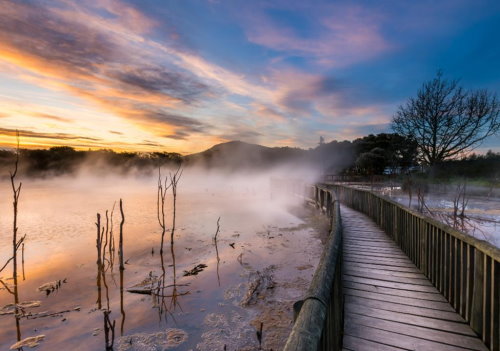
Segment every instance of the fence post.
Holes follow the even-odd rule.
[[[484,254],[478,250],[475,249],[474,262],[473,292],[471,311],[471,326],[474,331],[480,335],[482,335],[483,331],[483,320],[482,316],[483,308],[483,293],[484,271]]]

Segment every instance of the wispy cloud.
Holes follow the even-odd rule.
[[[249,78],[207,60],[167,38],[161,42],[153,40],[149,35],[161,25],[130,5],[117,0],[95,1],[80,3],[61,0],[48,1],[38,6],[36,2],[24,3],[8,0],[0,4],[0,59],[22,70],[18,76],[41,87],[67,92],[106,111],[129,121],[159,138],[181,141],[190,140],[193,135],[211,135],[221,140],[235,138],[251,141],[259,140],[263,135],[254,128],[264,128],[273,133],[272,139],[281,133],[296,133],[301,129],[298,120],[317,114],[323,100],[330,99],[338,92],[328,91],[321,85],[323,76],[288,68],[282,69],[273,68],[258,77]],[[280,28],[263,15],[256,17],[256,27],[249,27],[249,39],[262,45],[268,45],[292,54],[296,52],[312,57],[319,62],[327,57],[339,57],[335,52],[346,52],[349,56],[359,48],[374,51],[373,47],[366,47],[368,42],[382,48],[382,41],[369,36],[369,31],[377,26],[357,23],[362,13],[349,7],[348,14],[337,15],[333,24],[325,14],[321,23],[322,33],[317,40],[301,39],[285,28]],[[250,99],[250,105],[226,110],[223,116],[206,117],[199,112],[206,106],[211,108],[218,103],[228,106],[232,103],[226,99],[234,94]],[[226,125],[220,123],[221,118],[231,119],[236,111],[238,116],[247,113],[247,117],[234,119]],[[39,117],[64,122],[65,118],[43,113]],[[279,140],[290,140],[289,136],[282,135]],[[351,25],[356,27],[355,32],[348,32]],[[347,41],[353,48],[346,50]],[[296,119],[291,125],[284,127],[283,123],[290,123]],[[373,34],[378,38],[376,29]]]
[[[7,128],[0,128],[0,135],[15,137],[18,132],[20,137],[33,138],[42,139],[65,140],[80,140],[96,142],[97,141],[101,141],[101,139],[84,136],[80,136],[71,134],[61,133],[41,133],[34,131],[26,130],[22,130]]]
[[[70,123],[73,121],[70,119],[65,117],[57,116],[52,114],[44,113],[35,113],[33,114],[35,117],[39,117],[45,119],[61,122],[66,123]]]
[[[204,95],[214,95],[209,87],[195,76],[185,71],[169,71],[168,67],[155,63],[153,59],[147,57],[147,46],[143,47],[144,40],[136,35],[154,27],[154,23],[126,4],[111,0],[102,2],[94,2],[86,7],[63,1],[53,3],[49,6],[39,6],[33,3],[21,3],[14,1],[5,1],[0,4],[0,57],[7,62],[20,66],[35,75],[27,79],[65,90],[77,96],[94,102],[98,101],[102,107],[109,108],[139,125],[152,123],[172,129],[172,133],[186,134],[200,132],[202,123],[177,113],[170,112],[169,108],[193,104],[202,99]],[[125,105],[127,109],[117,108],[117,104]],[[102,14],[103,10],[109,14],[108,18]]]
[[[267,3],[263,8],[248,15],[246,23],[246,32],[249,41],[277,51],[286,56],[298,56],[307,58],[316,64],[329,67],[341,67],[368,60],[385,52],[391,48],[390,43],[383,37],[380,24],[382,16],[371,10],[351,2],[341,2],[336,4],[326,3],[309,6],[305,5],[301,15],[304,21],[309,22],[309,26],[315,27],[311,34],[303,34],[298,31],[295,26],[284,24],[273,19],[269,12],[277,6],[272,3]],[[286,9],[290,5],[286,5],[282,8]]]

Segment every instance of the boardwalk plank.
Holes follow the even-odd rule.
[[[383,271],[379,271],[375,270],[367,271],[359,269],[353,268],[345,268],[344,274],[357,277],[364,278],[368,278],[385,281],[392,282],[409,284],[416,285],[420,285],[428,287],[433,288],[432,284],[426,279],[421,277],[415,278],[404,277],[400,277],[388,274],[384,274]]]
[[[388,275],[390,276],[406,278],[422,280],[427,280],[426,278],[422,278],[422,277],[421,273],[404,272],[400,272],[392,270],[392,271],[384,269],[380,269],[372,268],[368,266],[361,267],[357,265],[351,265],[348,267],[344,269],[349,270],[353,270],[370,273],[374,273],[384,275]]]
[[[345,300],[344,341],[344,348],[351,350],[488,350],[462,317],[457,314],[448,302],[390,238],[365,216],[352,210],[342,207],[343,224],[344,228],[343,267],[343,288]]]
[[[355,296],[367,298],[379,301],[388,301],[409,306],[419,307],[423,308],[455,313],[455,312],[448,302],[437,301],[418,299],[411,297],[398,296],[372,292],[368,292],[363,290],[352,289],[345,287],[344,292],[347,295],[351,296]]]
[[[344,274],[344,280],[353,282],[358,283],[366,284],[378,287],[385,287],[395,289],[414,291],[433,294],[438,294],[434,287],[430,286],[426,286],[410,284],[406,283],[398,283],[389,281],[374,279],[358,277],[359,276],[353,276],[349,274]]]
[[[421,272],[415,267],[406,267],[390,266],[378,264],[370,263],[357,262],[351,261],[348,266],[351,267],[356,267],[369,268],[386,271],[393,272],[412,273],[421,274]]]
[[[346,310],[345,308],[346,314],[350,312],[361,315],[389,321],[435,329],[470,336],[476,336],[469,326],[464,323],[445,321],[438,319],[412,315],[402,312],[387,311],[362,305],[355,304],[353,301],[345,304]]]
[[[364,250],[364,249],[345,247],[344,245],[344,253],[352,255],[359,255],[372,257],[391,258],[407,259],[407,257],[402,254],[395,253],[393,252],[394,250],[386,252],[379,250]]]
[[[345,298],[345,303],[352,303],[377,309],[409,314],[418,316],[422,316],[431,318],[451,321],[461,323],[466,323],[464,319],[454,311],[451,308],[446,310],[438,309],[441,307],[430,304],[426,306],[419,304],[417,306],[406,304],[413,302],[413,300],[405,301],[401,301],[407,303],[402,303],[396,302],[392,297],[390,302],[388,302],[386,297],[381,300],[373,298],[373,294],[368,295],[368,298],[362,297],[355,293],[353,294],[351,290],[347,290]]]
[[[364,257],[353,257],[346,254],[345,256],[344,254],[344,261],[361,263],[376,264],[388,266],[407,268],[414,268],[415,266],[409,263],[394,262],[389,260],[376,260],[372,258]]]
[[[343,347],[353,351],[395,351],[404,350],[404,349],[387,345],[357,337],[349,335],[345,335],[343,339]]]
[[[388,345],[394,347],[399,347],[406,350],[437,351],[459,351],[470,350],[470,349],[444,344],[410,336],[388,331],[357,324],[349,318],[347,316],[345,323],[345,335],[354,336],[375,342]]]
[[[347,322],[378,329],[392,332],[396,332],[399,334],[423,339],[434,342],[475,350],[488,350],[479,338],[460,335],[432,329],[395,322],[393,322],[358,314],[348,313],[346,317]]]
[[[343,283],[346,288],[349,288],[384,294],[388,295],[405,297],[409,298],[426,300],[433,301],[443,302],[447,303],[446,299],[442,295],[437,292],[435,294],[418,292],[406,290],[403,290],[395,288],[391,288],[376,286],[369,284],[363,284],[350,281],[344,278]]]

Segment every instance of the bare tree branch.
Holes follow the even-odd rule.
[[[418,143],[421,161],[430,165],[449,159],[453,159],[466,152],[478,147],[488,137],[497,134],[500,130],[500,105],[495,94],[491,93],[486,90],[468,91],[459,86],[456,80],[451,81],[444,79],[442,73],[438,72],[437,76],[430,81],[424,83],[418,92],[416,98],[410,98],[405,104],[400,106],[392,121],[392,127],[397,133],[414,139]]]

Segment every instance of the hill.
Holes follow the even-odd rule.
[[[209,168],[244,169],[261,169],[288,163],[304,161],[308,151],[297,148],[285,147],[270,147],[238,141],[231,141],[224,143],[218,144],[202,152],[185,156],[183,161],[188,165],[197,165]]]

